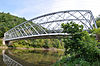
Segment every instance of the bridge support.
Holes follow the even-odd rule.
[[[3,43],[2,41],[3,45],[10,45],[10,41],[5,41],[3,38]]]

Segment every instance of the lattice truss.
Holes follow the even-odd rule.
[[[34,18],[23,23],[15,27],[8,31],[4,34],[5,38],[5,40],[10,40],[8,39],[12,40],[10,39],[22,38],[32,36],[45,35],[43,34],[47,35],[51,34],[62,33],[63,29],[61,28],[61,24],[64,23],[72,22],[76,22],[76,23],[84,26],[84,30],[87,30],[95,28],[93,26],[94,23],[95,27],[96,28],[97,28],[94,17],[93,16],[91,11],[89,10],[69,10],[67,11],[62,11],[48,14]]]

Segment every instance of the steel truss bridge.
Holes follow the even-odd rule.
[[[22,39],[26,39],[31,38],[35,39],[52,38],[58,38],[59,36],[61,37],[69,35],[70,34],[64,33],[62,33],[63,29],[62,30],[61,25],[62,23],[75,22],[80,25],[83,25],[84,26],[84,30],[89,30],[95,28],[97,28],[96,23],[96,22],[92,13],[90,10],[66,10],[68,11],[63,11],[51,13],[40,16],[37,17],[22,23],[23,24],[20,24],[11,29],[5,33],[4,34],[4,41],[8,41]],[[95,25],[93,28],[93,24]]]

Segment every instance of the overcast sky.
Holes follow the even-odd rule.
[[[0,0],[0,12],[6,12],[6,13],[8,12],[12,14],[17,16],[24,17],[27,19],[31,19],[38,16],[49,13],[58,11],[71,10],[90,10],[94,13],[93,14],[95,17],[99,15],[100,13],[100,0]]]

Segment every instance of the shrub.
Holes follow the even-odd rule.
[[[96,28],[98,29],[94,29],[94,33],[96,34],[100,34],[100,28]]]
[[[65,40],[64,38],[65,48],[65,54],[71,54],[69,55],[74,56],[75,59],[80,58],[85,60],[83,61],[91,62],[92,63],[97,60],[100,60],[99,57],[100,59],[100,49],[96,46],[98,46],[98,44],[96,40],[91,38],[87,31],[82,31],[83,29],[82,25],[78,25],[77,23],[77,27],[75,23],[69,22],[71,23],[63,24],[62,25],[63,30],[64,28],[63,32],[66,32],[67,34],[67,32],[71,34],[71,36],[68,36]]]

